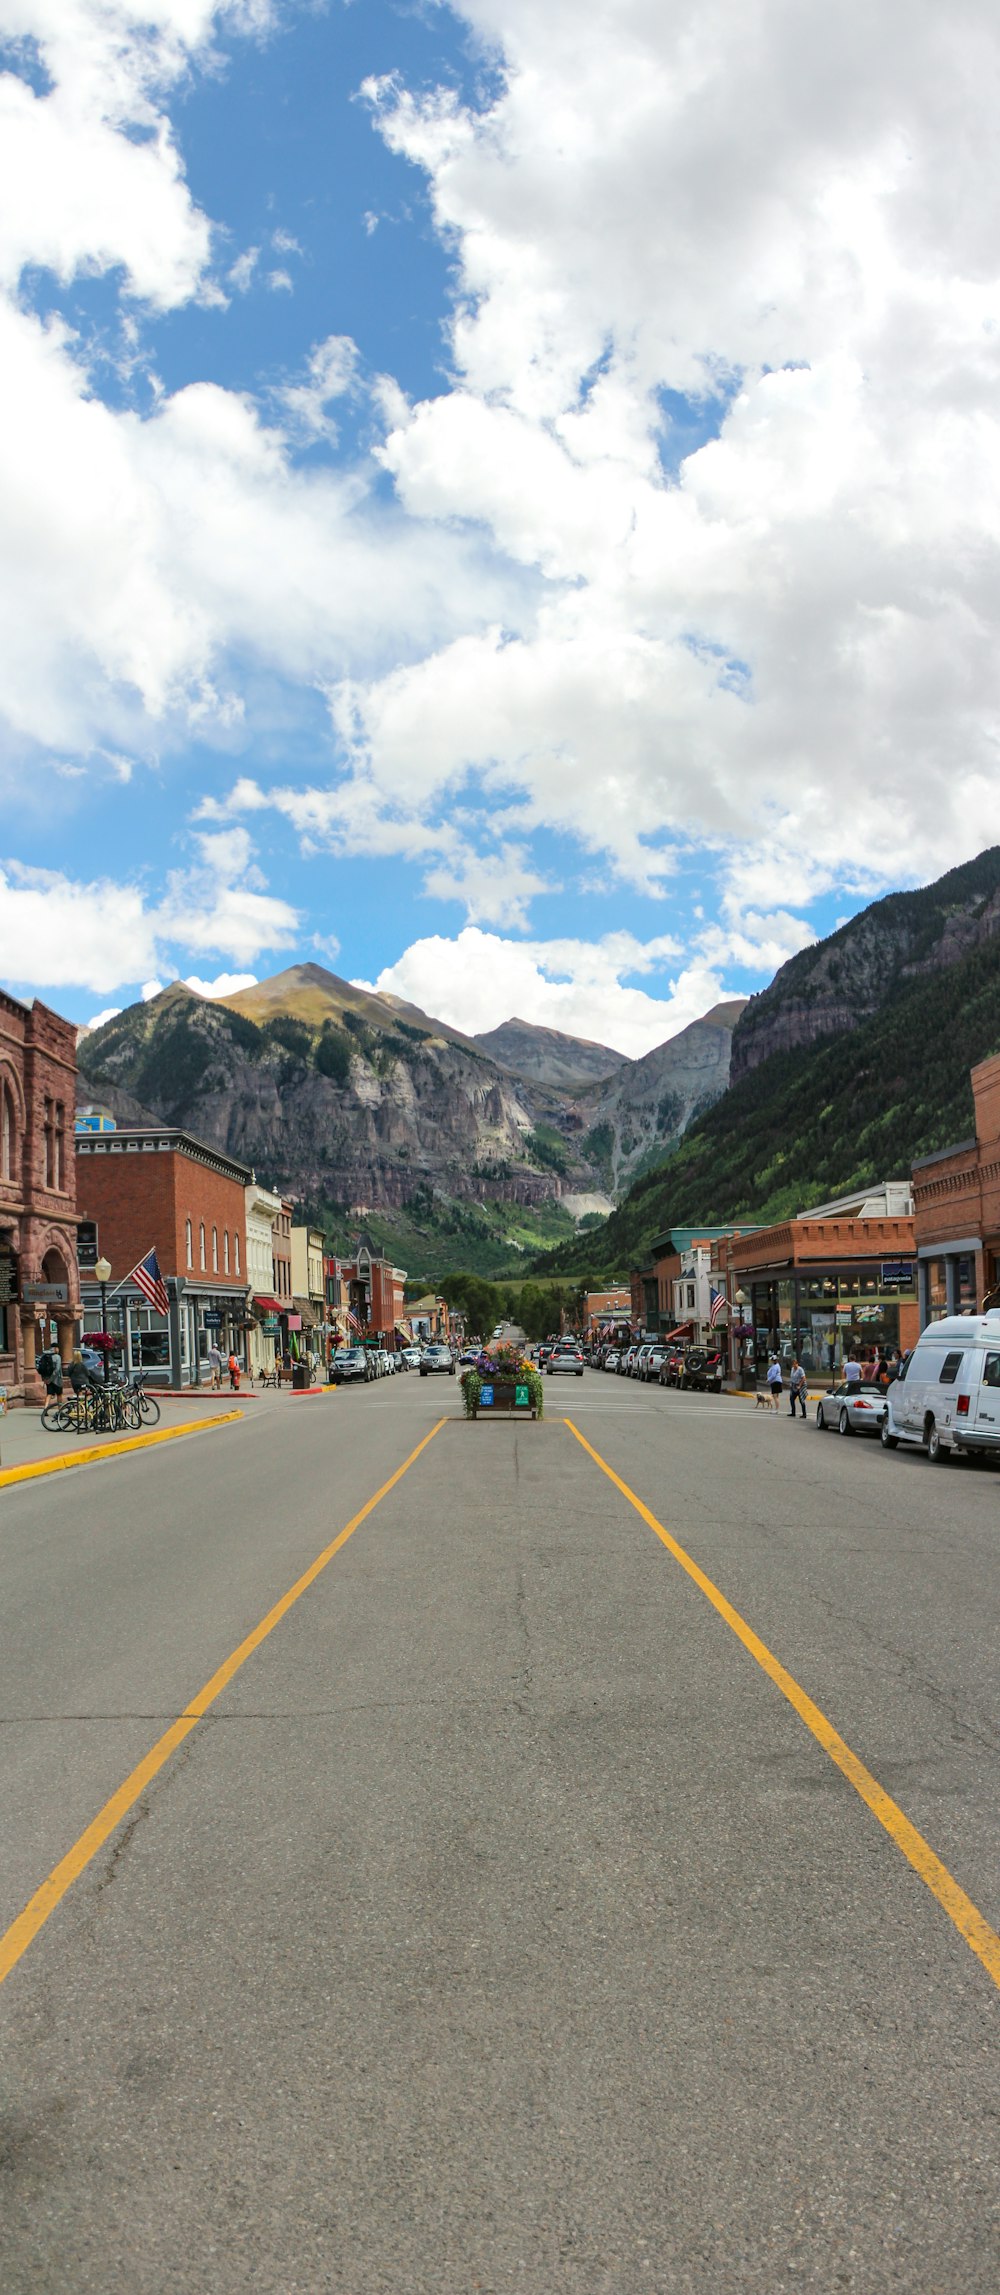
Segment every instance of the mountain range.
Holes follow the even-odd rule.
[[[672,1225],[779,1220],[840,1193],[886,1178],[908,1176],[912,1162],[972,1133],[974,1120],[969,1068],[1000,1047],[1000,848],[991,848],[926,888],[886,897],[782,966],[769,988],[749,1000],[733,1028],[730,1087],[686,1129],[673,1151],[636,1179],[602,1228],[557,1247],[543,1262],[548,1274],[619,1275],[646,1257],[653,1238]]]
[[[600,1045],[515,1019],[481,1037],[469,1036],[398,998],[356,986],[309,962],[218,1001],[201,998],[179,981],[82,1037],[79,1049],[81,1095],[125,1122],[171,1121],[240,1158],[325,1221],[332,1234],[363,1211],[375,1235],[429,1275],[452,1263],[490,1271],[573,1232],[578,1219],[597,1220],[637,1171],[669,1150],[691,1119],[727,1087],[733,1026],[742,1001],[721,1005],[638,1062]]]

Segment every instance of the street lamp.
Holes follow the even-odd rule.
[[[112,1272],[111,1264],[107,1259],[102,1257],[96,1261],[94,1270],[95,1276],[100,1286],[101,1294],[101,1321],[102,1333],[107,1331],[107,1288]]]

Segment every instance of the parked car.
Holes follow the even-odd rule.
[[[543,1369],[548,1358],[552,1351],[552,1347],[550,1343],[540,1343],[537,1349],[536,1358],[537,1364],[540,1370]]]
[[[364,1348],[360,1345],[339,1349],[332,1362],[330,1374],[332,1383],[337,1384],[358,1380],[365,1381],[369,1376],[368,1358]]]
[[[619,1365],[619,1354],[617,1350],[609,1349],[605,1355],[603,1365],[604,1372],[617,1372]]]
[[[420,1359],[419,1372],[421,1377],[436,1373],[445,1373],[455,1376],[455,1364],[449,1347],[440,1342],[426,1346]]]
[[[661,1384],[675,1387],[681,1384],[684,1365],[684,1352],[676,1346],[667,1350],[659,1375]]]
[[[858,1433],[880,1434],[886,1410],[885,1395],[880,1387],[867,1381],[850,1385],[842,1379],[820,1398],[816,1408],[816,1425],[821,1429],[834,1429],[842,1436]]]
[[[653,1345],[644,1350],[637,1375],[646,1383],[659,1380],[661,1369],[666,1357],[665,1347]]]
[[[631,1344],[619,1355],[618,1370],[619,1375],[631,1376],[632,1369],[638,1349],[635,1344]]]
[[[582,1350],[574,1344],[567,1342],[556,1347],[551,1351],[545,1366],[546,1375],[560,1372],[571,1373],[579,1377],[583,1377],[584,1365]]]
[[[419,1368],[421,1356],[419,1347],[412,1345],[403,1349],[404,1358],[408,1368],[413,1369]]]
[[[970,1452],[981,1456],[1000,1455],[1000,1309],[975,1316],[946,1317],[928,1326],[886,1393],[886,1409],[880,1428],[883,1445],[890,1450],[902,1443],[923,1446],[931,1463],[945,1463],[952,1452]]]

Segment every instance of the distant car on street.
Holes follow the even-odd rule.
[[[423,1377],[436,1373],[455,1375],[455,1364],[449,1347],[441,1343],[434,1343],[424,1348],[419,1364],[419,1375]]]
[[[357,1380],[365,1381],[370,1376],[365,1348],[358,1346],[339,1349],[331,1367],[331,1379],[334,1384],[344,1383]]]
[[[561,1372],[583,1377],[584,1363],[582,1350],[575,1344],[565,1343],[554,1348],[550,1353],[545,1366],[546,1375]]]
[[[887,1407],[885,1394],[879,1386],[866,1381],[851,1385],[842,1382],[832,1387],[818,1402],[816,1410],[816,1424],[821,1430],[834,1428],[843,1436],[861,1432],[880,1435]]]
[[[604,1356],[603,1369],[607,1372],[617,1372],[619,1363],[619,1355],[617,1350],[610,1348]]]
[[[403,1355],[407,1366],[411,1369],[419,1368],[420,1358],[420,1351],[419,1347],[412,1345],[403,1349]]]

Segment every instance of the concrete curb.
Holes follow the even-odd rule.
[[[0,1470],[0,1488],[13,1484],[101,1461],[107,1458],[135,1451],[191,1434],[198,1434],[240,1419],[243,1411],[235,1410],[219,1414],[215,1417],[131,1437],[48,1459]]]

